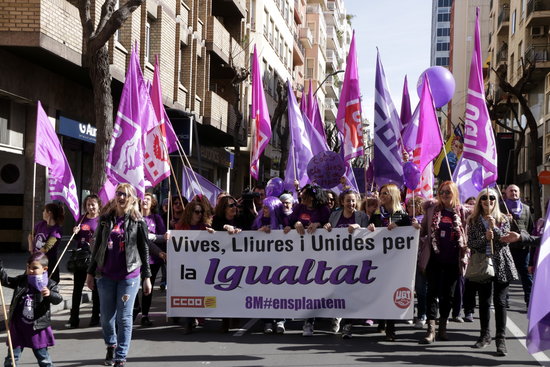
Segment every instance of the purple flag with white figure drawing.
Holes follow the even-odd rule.
[[[477,197],[480,191],[474,184],[473,176],[476,170],[483,170],[483,168],[479,162],[466,159],[462,156],[459,160],[455,169],[453,173],[453,180],[459,188],[460,202],[463,203],[470,197]]]
[[[259,165],[260,157],[270,140],[272,135],[270,118],[262,82],[262,77],[256,46],[254,46],[254,51],[252,61],[252,92],[251,115],[254,126],[252,140],[252,147],[250,167],[250,173],[256,181],[259,177]]]
[[[343,138],[341,147],[345,161],[364,155],[363,154],[362,115],[358,68],[355,41],[355,31],[352,38],[347,59],[347,64],[339,102],[336,124],[340,133]]]
[[[62,147],[53,127],[39,100],[37,106],[37,121],[35,141],[35,153],[34,162],[39,164],[48,168],[48,184],[49,194],[52,200],[59,200],[66,204],[74,218],[78,221],[79,215],[79,201],[74,178]]]
[[[430,87],[429,81],[425,73],[419,105],[419,124],[415,150],[413,156],[418,158],[418,167],[420,172],[423,173],[425,167],[435,159],[439,154],[443,145],[434,103]]]
[[[497,181],[498,170],[497,167],[497,153],[494,134],[489,114],[486,103],[482,70],[481,47],[479,17],[479,8],[476,8],[476,16],[474,46],[471,63],[467,97],[466,102],[465,123],[463,157],[480,163],[484,168],[483,186],[485,187]]]
[[[133,48],[115,122],[113,134],[111,139],[109,155],[106,164],[106,175],[113,183],[128,183],[135,187],[138,197],[143,198],[145,190],[144,162],[145,140],[142,136],[159,124],[149,95],[149,91],[143,78],[136,49]]]
[[[153,82],[150,91],[150,96],[157,120],[159,121],[159,125],[149,131],[146,136],[144,160],[145,176],[152,188],[170,175],[171,169],[170,170],[169,154],[177,149],[177,138],[162,102],[162,92],[160,82],[158,58],[155,63]]]
[[[189,167],[183,166],[182,185],[182,195],[190,200],[196,195],[201,194],[207,197],[211,204],[215,207],[216,203],[217,197],[222,190],[211,182],[202,176],[197,173],[193,172]]]
[[[98,193],[98,195],[101,201],[103,206],[107,205],[107,204],[110,200],[114,198],[116,189],[116,186],[108,179],[106,179],[104,184],[103,186]]]
[[[550,204],[546,211],[546,217],[543,234],[537,260],[528,312],[528,317],[527,350],[532,354],[550,349],[550,304],[548,301],[548,289],[550,289]]]
[[[408,84],[407,77],[405,74],[404,82],[402,98],[401,106],[400,119],[402,124],[401,131],[402,134],[407,125],[410,121],[412,116],[411,111],[410,97],[408,89]]]
[[[285,171],[285,188],[294,187],[294,182],[295,178],[299,182],[301,187],[310,182],[307,172],[307,166],[313,155],[309,134],[305,123],[293,92],[290,82],[287,82],[288,94],[288,121],[290,133],[289,152],[287,164]]]
[[[386,79],[380,56],[378,51],[377,60],[375,90],[374,138],[374,174],[375,182],[379,187],[390,182],[399,186],[403,185],[403,167],[401,147],[399,143],[400,139],[400,129],[401,123],[386,83]]]

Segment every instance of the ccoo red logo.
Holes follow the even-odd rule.
[[[408,308],[411,304],[413,297],[412,291],[409,289],[405,287],[401,287],[396,290],[393,297],[393,300],[396,306],[400,308],[404,309]]]

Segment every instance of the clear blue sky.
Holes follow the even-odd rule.
[[[421,73],[430,66],[431,18],[431,12],[432,0],[344,0],[347,13],[355,16],[352,20],[352,26],[355,30],[362,98],[363,115],[373,124],[375,67],[376,63],[376,46],[379,49],[387,80],[394,103],[400,109],[404,77],[407,75],[412,108],[416,106],[418,99],[416,91],[416,83]]]

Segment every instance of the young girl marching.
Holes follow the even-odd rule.
[[[54,346],[55,341],[51,326],[50,304],[56,305],[63,301],[56,282],[48,278],[48,257],[43,252],[35,252],[27,259],[26,274],[9,278],[0,261],[0,280],[2,285],[14,290],[9,312],[9,330],[11,337],[13,349],[13,355],[16,365],[24,348],[32,348],[39,366],[44,367],[53,366],[47,347]],[[4,366],[12,366],[12,354],[8,352]]]

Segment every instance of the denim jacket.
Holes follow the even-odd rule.
[[[135,221],[127,214],[125,217],[123,226],[124,230],[124,237],[127,273],[130,273],[141,266],[142,277],[151,277],[151,272],[149,264],[148,230],[147,225],[143,220]],[[104,263],[108,241],[115,222],[115,216],[111,214],[101,216],[95,234],[95,243],[92,254],[92,260],[88,269],[88,274],[95,275],[98,267],[102,267]]]

